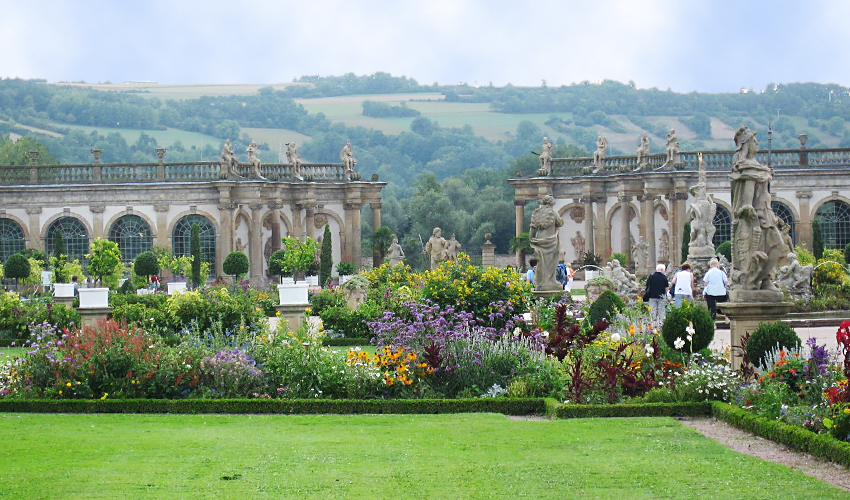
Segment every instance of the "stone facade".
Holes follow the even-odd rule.
[[[259,283],[265,279],[268,255],[280,246],[281,236],[321,238],[325,222],[330,225],[335,263],[343,260],[359,264],[361,260],[361,207],[371,204],[375,227],[380,227],[381,191],[386,184],[378,181],[346,180],[342,164],[301,164],[302,181],[291,177],[289,165],[261,165],[262,179],[230,178],[221,164],[212,162],[173,164],[160,162],[155,164],[107,164],[0,167],[0,224],[21,236],[26,247],[49,251],[57,221],[78,228],[79,238],[109,238],[129,215],[146,238],[141,245],[163,246],[176,251],[183,220],[201,221],[207,229],[205,255],[214,255],[214,271],[222,276],[222,262],[230,251],[241,250],[249,256],[251,282]]]

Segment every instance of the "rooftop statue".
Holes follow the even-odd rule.
[[[666,164],[674,164],[678,159],[679,147],[679,143],[674,129],[671,129],[667,135],[667,140],[666,151],[667,155]]]
[[[646,157],[649,153],[649,140],[646,132],[643,132],[640,140],[640,144],[637,153],[637,161],[638,167],[634,170],[639,170],[647,164],[647,159]]]
[[[286,151],[286,155],[288,163],[292,166],[292,178],[300,180],[304,180],[301,174],[301,160],[296,148],[296,142],[286,143],[287,148]]]
[[[552,155],[553,145],[549,142],[547,137],[543,137],[543,143],[541,147],[541,153],[539,157],[540,167],[539,174],[543,176],[547,176],[551,175],[552,169]]]
[[[251,167],[253,177],[259,179],[263,179],[260,168],[261,164],[260,159],[256,155],[257,150],[258,146],[256,142],[251,141],[249,145],[246,149],[248,156],[248,162]]]
[[[608,142],[607,138],[599,136],[597,140],[597,148],[593,154],[593,159],[594,173],[604,168],[604,161],[606,154]]]
[[[226,139],[221,152],[221,162],[226,172],[231,176],[239,176],[238,170],[237,168],[239,163],[233,152],[231,146],[230,139]]]
[[[771,207],[771,196],[768,189],[772,176],[771,169],[760,164],[755,158],[758,148],[756,133],[745,126],[737,130],[734,137],[736,149],[732,162],[731,185],[733,221],[732,236],[733,268],[730,293],[732,301],[751,301],[760,302],[781,301],[781,294],[772,281],[778,262],[787,249],[777,225],[777,219]]]
[[[354,157],[351,145],[350,139],[342,149],[340,153],[340,157],[344,167],[346,175],[346,178],[351,178],[351,176],[354,172],[354,168],[357,162],[357,161]]]

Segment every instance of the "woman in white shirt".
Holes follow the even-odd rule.
[[[716,304],[725,300],[727,292],[726,287],[728,283],[728,278],[725,272],[719,266],[718,258],[712,258],[709,264],[710,268],[703,277],[703,282],[705,286],[703,291],[712,319],[716,319]]]
[[[694,279],[689,263],[683,263],[680,271],[676,272],[670,284],[672,289],[674,290],[674,303],[676,308],[680,307],[683,300],[693,301],[693,291],[695,287]]]

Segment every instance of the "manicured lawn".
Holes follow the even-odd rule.
[[[4,361],[9,358],[18,357],[23,357],[26,353],[28,349],[21,347],[0,347],[0,361]]]
[[[0,414],[0,462],[0,497],[15,498],[402,498],[732,498],[848,498],[846,493],[790,469],[736,453],[667,418],[520,421],[493,414],[388,416],[64,415]]]

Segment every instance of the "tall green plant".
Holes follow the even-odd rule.
[[[192,259],[191,268],[191,279],[193,288],[199,287],[201,280],[201,255],[200,232],[200,226],[196,223],[191,226],[190,243],[190,254]]]
[[[235,251],[229,254],[225,259],[223,263],[223,270],[225,274],[234,276],[234,284],[238,283],[240,275],[247,273],[249,270],[249,261],[247,256],[243,252]]]
[[[117,243],[97,237],[90,245],[90,254],[86,255],[89,259],[88,270],[89,274],[97,278],[97,283],[103,285],[105,276],[114,275],[121,264],[121,253]],[[113,283],[117,286],[117,279]]]
[[[688,249],[690,241],[691,226],[690,222],[687,222],[684,227],[682,238],[681,257],[681,261],[683,262],[687,261],[688,253]]]
[[[30,274],[31,270],[31,265],[27,258],[18,252],[8,258],[5,265],[4,272],[6,277],[15,279],[16,290],[17,289],[19,280],[27,278]]]
[[[325,287],[329,279],[330,279],[333,267],[332,246],[332,239],[329,225],[326,224],[324,231],[321,250],[319,274],[319,282],[322,287]]]
[[[63,232],[58,228],[54,233],[54,238],[53,255],[50,259],[50,264],[52,268],[54,282],[59,283],[65,283],[69,277],[64,272],[64,268],[67,261],[67,252],[64,240]]]
[[[285,273],[291,273],[296,280],[303,279],[307,271],[314,262],[316,252],[319,248],[317,242],[308,236],[303,243],[298,238],[290,237],[283,237],[282,241],[285,251],[282,268]]]
[[[822,233],[819,221],[816,219],[812,221],[813,237],[813,253],[816,260],[819,260],[823,258],[824,249],[824,245]]]
[[[530,242],[528,232],[523,232],[511,239],[509,243],[509,251],[514,254],[520,253],[521,259],[521,270],[526,271],[526,256],[533,252]]]
[[[373,252],[373,267],[379,267],[383,261],[388,248],[392,242],[393,234],[392,230],[386,226],[382,226],[376,230],[371,237],[371,241]]]

